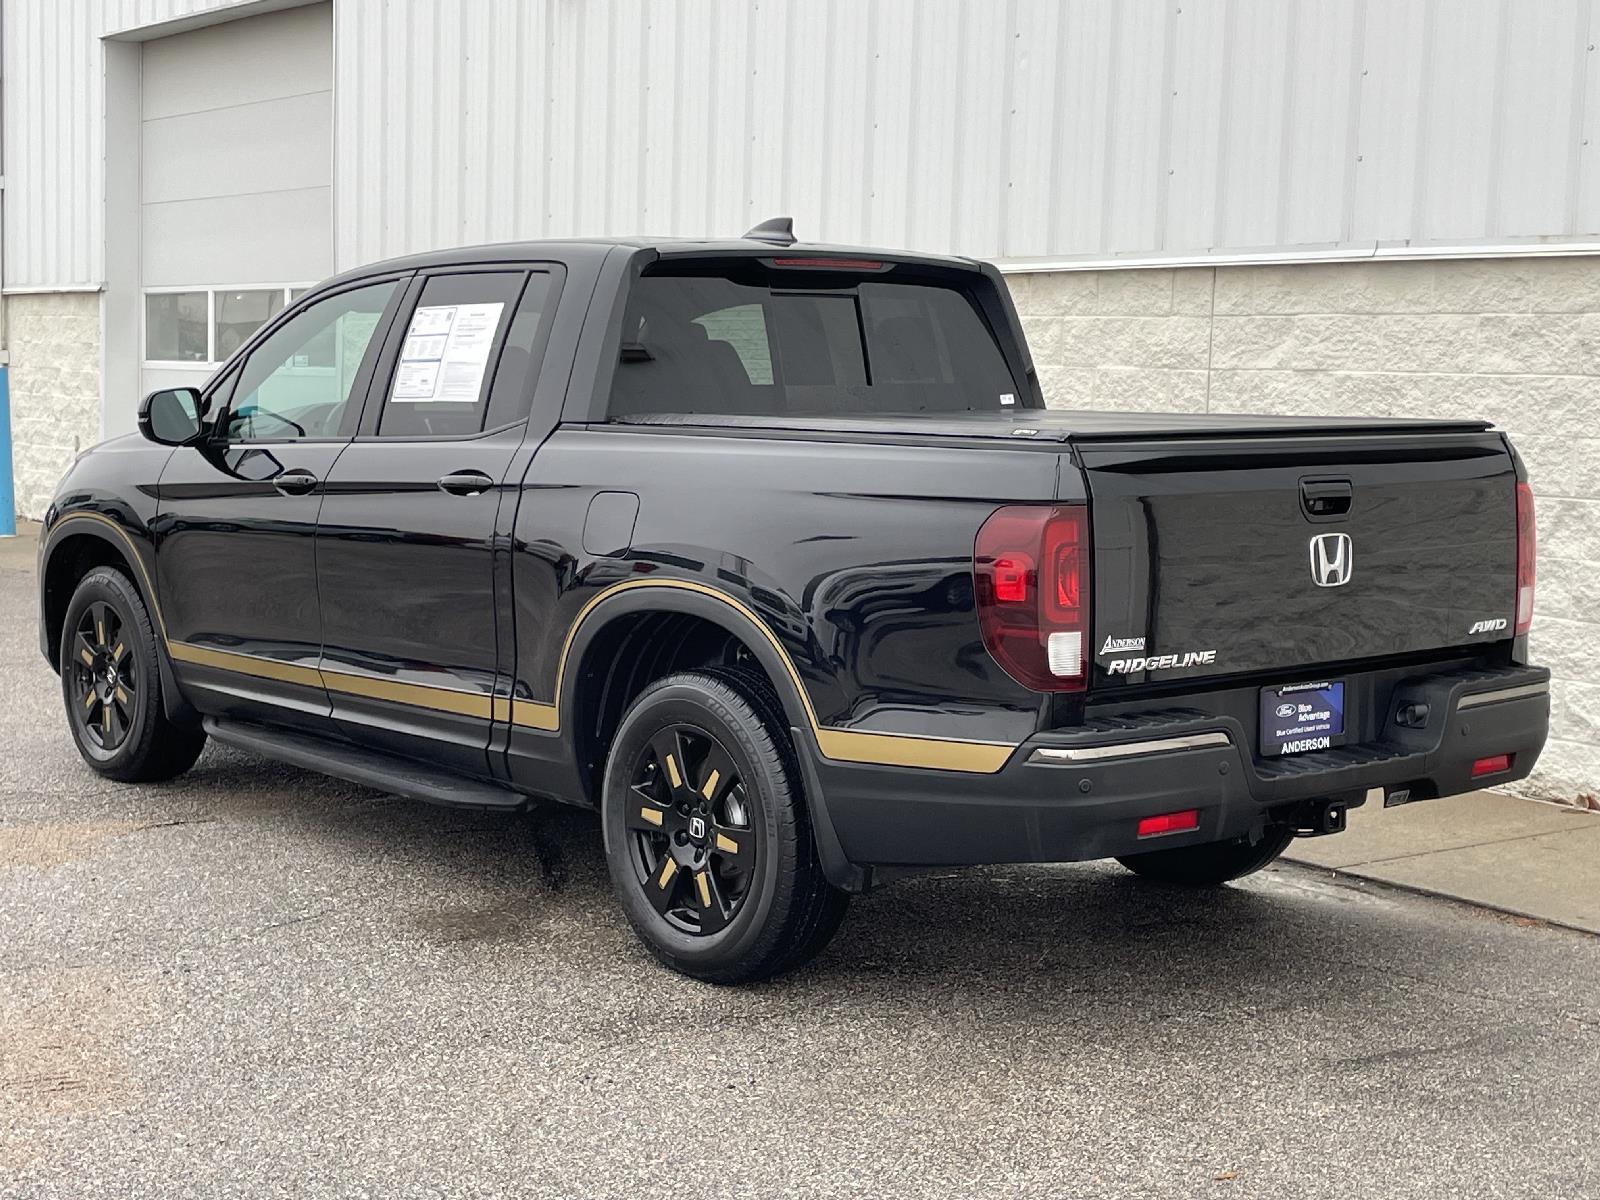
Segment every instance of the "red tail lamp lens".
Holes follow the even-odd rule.
[[[1025,555],[1018,553],[999,556],[994,563],[994,589],[996,602],[1024,604],[1028,598],[1028,586],[1034,571],[1034,563]]]
[[[986,648],[1004,670],[1022,685],[1040,691],[1076,691],[1087,687],[1090,562],[1087,509],[1081,505],[1009,506],[995,510],[979,531],[975,546],[973,572],[980,629]]]
[[[1199,810],[1183,810],[1177,812],[1147,817],[1140,820],[1137,829],[1137,837],[1144,838],[1166,834],[1190,831],[1197,829],[1199,824]]]

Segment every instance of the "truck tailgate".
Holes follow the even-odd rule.
[[[1488,431],[1393,432],[1365,435],[1132,439],[1078,446],[1090,493],[1094,544],[1093,689],[1113,691],[1151,682],[1252,673],[1286,683],[1355,661],[1427,652],[1511,638],[1516,588],[1515,467],[1502,436]]]

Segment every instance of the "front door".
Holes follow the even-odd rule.
[[[494,775],[488,750],[493,720],[509,709],[501,649],[508,655],[513,633],[497,610],[496,554],[504,593],[509,587],[506,543],[517,491],[507,472],[523,441],[530,401],[558,284],[551,268],[518,267],[503,269],[467,268],[429,272],[419,278],[389,340],[359,435],[331,468],[316,539],[323,636],[322,675],[341,731],[365,744],[485,777]]]
[[[207,442],[175,451],[160,479],[156,551],[157,580],[175,668],[190,698],[204,711],[327,729],[329,705],[317,668],[321,637],[314,554],[315,530],[328,476],[356,430],[386,320],[397,307],[405,279],[390,279],[323,296],[283,319],[209,392],[215,434]]]

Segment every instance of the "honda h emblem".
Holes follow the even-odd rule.
[[[1343,533],[1329,533],[1312,537],[1310,541],[1310,564],[1312,579],[1317,586],[1326,588],[1342,586],[1349,582],[1353,569],[1353,551],[1350,535]]]

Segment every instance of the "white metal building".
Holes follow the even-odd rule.
[[[1568,796],[1600,788],[1600,623],[1587,600],[1588,565],[1600,557],[1600,251],[1600,2],[1582,0],[175,0],[0,0],[4,115],[3,271],[19,508],[37,516],[74,448],[129,429],[143,389],[201,376],[299,287],[355,263],[437,245],[581,233],[735,234],[767,215],[792,214],[803,237],[964,253],[1007,262],[1051,402],[1068,405],[1487,415],[1517,434],[1539,492],[1542,544],[1537,650],[1558,672],[1556,737],[1534,788]]]

